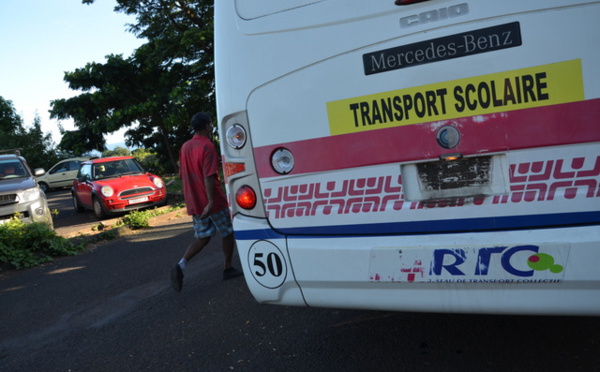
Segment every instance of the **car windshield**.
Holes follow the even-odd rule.
[[[143,168],[133,159],[124,159],[120,160],[98,163],[93,165],[93,174],[92,176],[94,180],[98,180],[102,179],[118,177],[126,175],[137,174],[145,172]]]
[[[10,159],[12,160],[6,160],[0,161],[0,180],[3,180],[17,178],[23,178],[28,177],[28,172],[20,161]]]

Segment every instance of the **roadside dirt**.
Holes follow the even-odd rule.
[[[127,226],[120,226],[123,217],[119,217],[100,221],[86,222],[82,224],[55,228],[56,234],[69,239],[74,238],[80,238],[93,237],[101,233],[109,231],[116,231],[116,235],[120,236],[137,233],[145,229],[132,229]],[[185,208],[181,208],[150,218],[149,223],[150,227],[159,226],[190,217],[187,216]],[[159,210],[167,210],[173,207],[169,205],[164,207],[159,208]]]

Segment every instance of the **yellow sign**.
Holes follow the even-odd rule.
[[[584,100],[581,60],[572,60],[563,62],[509,71],[398,90],[329,102],[327,106],[331,136],[335,135],[435,121],[516,110]]]

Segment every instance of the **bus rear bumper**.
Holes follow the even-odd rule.
[[[514,231],[412,236],[360,236],[346,237],[282,236],[273,232],[265,221],[242,217],[234,220],[238,247],[246,275],[249,288],[259,302],[287,305],[380,310],[459,313],[578,315],[600,315],[600,270],[596,267],[600,260],[600,227],[594,226],[542,230]]]
[[[581,315],[600,315],[600,271],[596,268],[600,259],[600,230],[597,226],[562,229],[454,234],[443,237],[430,235],[418,236],[327,238],[288,238],[288,246],[296,277],[308,305],[316,306],[434,312]]]
[[[247,284],[252,294],[259,303],[266,303],[296,306],[307,306],[300,288],[295,280],[286,244],[285,236],[277,234],[271,230],[265,220],[240,215],[236,215],[233,219],[236,243]]]

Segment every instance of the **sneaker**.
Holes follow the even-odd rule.
[[[171,273],[171,285],[173,289],[177,292],[181,292],[183,283],[183,276],[184,278],[183,272],[179,264],[177,264],[172,268]]]
[[[238,271],[232,267],[228,268],[223,271],[223,281],[235,278],[243,275],[243,272]]]

